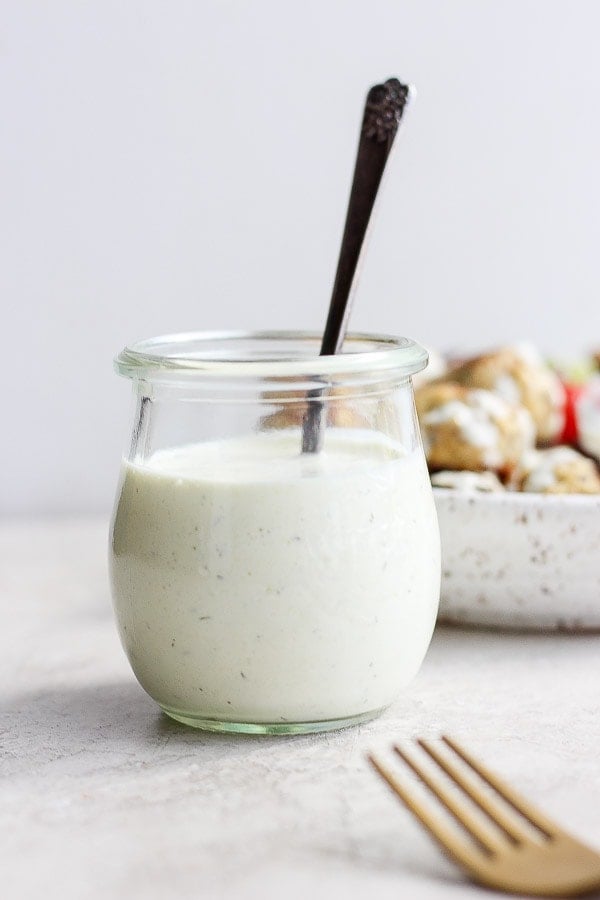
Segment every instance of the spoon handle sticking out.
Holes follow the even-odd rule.
[[[344,339],[363,252],[375,202],[385,168],[400,121],[409,97],[409,88],[393,78],[371,88],[367,95],[346,219],[331,299],[319,355],[333,355],[340,351]],[[320,388],[310,392],[302,429],[302,452],[318,452],[322,445],[324,424],[323,419],[324,406]]]

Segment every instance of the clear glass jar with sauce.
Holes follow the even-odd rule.
[[[366,335],[349,335],[340,355],[319,357],[319,336],[302,333],[179,334],[145,341],[124,350],[116,360],[117,371],[133,380],[135,403],[130,447],[124,460],[111,531],[111,577],[116,617],[122,642],[139,683],[170,717],[209,730],[263,733],[291,733],[326,730],[365,721],[385,709],[418,671],[432,635],[439,600],[440,550],[436,515],[414,409],[411,376],[426,366],[427,352],[408,339]],[[318,404],[319,451],[304,453],[309,405]]]

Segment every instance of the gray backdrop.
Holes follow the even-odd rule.
[[[597,294],[600,139],[600,3],[510,0],[304,1],[244,0],[105,0],[101,2],[4,0],[0,40],[0,209],[3,255],[0,278],[3,303],[2,512],[25,513],[109,510],[127,425],[129,385],[112,375],[111,358],[126,341],[167,331],[221,327],[320,327],[326,309],[344,213],[364,92],[369,83],[394,74],[417,85],[418,98],[404,124],[375,229],[353,317],[354,327],[409,334],[437,347],[471,347],[530,337],[551,352],[571,353],[600,338]]]

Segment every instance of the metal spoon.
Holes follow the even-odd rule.
[[[353,296],[356,287],[362,254],[365,245],[373,210],[383,174],[401,118],[410,95],[410,89],[394,77],[384,83],[373,86],[367,95],[346,219],[328,315],[319,355],[333,355],[340,351],[345,336]],[[306,413],[302,424],[302,453],[317,452],[321,449],[324,431],[322,389],[318,388],[309,393]]]

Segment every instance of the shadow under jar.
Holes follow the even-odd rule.
[[[440,577],[439,535],[433,500],[414,409],[411,375],[426,366],[427,352],[408,339],[363,335],[349,335],[339,356],[318,357],[320,336],[306,333],[199,333],[156,338],[125,349],[116,360],[117,371],[133,380],[135,400],[132,440],[122,470],[111,532],[111,581],[117,621],[123,645],[139,683],[171,718],[209,730],[263,733],[292,733],[327,730],[365,721],[381,712],[416,674],[428,646],[437,613]],[[321,404],[322,450],[302,454],[302,426],[308,402]]]

